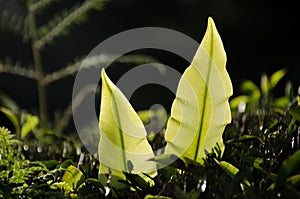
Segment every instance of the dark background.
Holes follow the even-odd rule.
[[[278,95],[283,95],[285,82],[291,80],[296,90],[300,83],[299,78],[300,70],[299,65],[300,49],[299,12],[296,2],[279,0],[253,0],[249,1],[233,0],[131,0],[110,0],[102,11],[91,11],[88,20],[83,24],[73,27],[67,36],[57,38],[53,44],[45,48],[42,52],[43,64],[47,73],[60,68],[71,62],[75,57],[79,57],[88,53],[98,44],[107,38],[122,31],[138,27],[155,26],[173,29],[181,32],[200,42],[204,34],[209,16],[213,17],[223,41],[228,58],[227,69],[232,80],[234,89],[234,95],[239,94],[239,85],[244,79],[249,79],[259,84],[260,77],[263,72],[270,74],[284,67],[289,71],[277,89]],[[38,102],[35,82],[24,78],[0,73],[0,91],[7,94],[22,107],[35,112]],[[21,37],[4,29],[0,29],[0,60],[9,57],[14,62],[21,60],[26,65],[32,63],[30,43],[23,43]],[[69,77],[49,85],[48,90],[48,96],[49,110],[52,115],[54,109],[62,109],[70,102],[72,94],[73,77]],[[169,109],[174,96],[169,92],[157,87],[155,93],[138,91],[135,95],[136,100],[131,100],[136,109],[148,108],[152,103],[163,103]],[[184,70],[189,64],[172,54],[153,50],[137,52],[153,55],[163,63],[172,66],[180,71]],[[63,4],[55,4],[45,11],[38,19],[38,23],[42,24],[54,14],[64,8],[71,8],[75,1],[63,1]],[[116,78],[120,75],[117,69],[109,72]],[[5,1],[1,0],[2,11],[5,7]]]

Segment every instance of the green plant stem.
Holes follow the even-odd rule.
[[[39,108],[39,114],[42,121],[46,121],[47,119],[47,105],[46,90],[46,86],[44,83],[44,75],[43,71],[41,55],[40,50],[36,45],[37,37],[36,24],[35,17],[35,13],[29,9],[28,8],[29,14],[29,22],[30,34],[32,41],[32,49],[34,66],[36,73],[36,80],[38,92]]]

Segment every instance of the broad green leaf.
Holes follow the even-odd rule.
[[[281,79],[285,76],[286,72],[286,70],[284,69],[280,69],[282,70],[279,70],[272,74],[270,78],[270,89],[276,88],[275,87]]]
[[[26,121],[22,124],[21,133],[21,139],[24,139],[30,132],[34,130],[39,123],[39,118],[36,116],[32,116],[34,115],[27,114],[25,120]]]
[[[171,115],[167,123],[166,136],[167,145],[165,150],[167,154],[174,154],[179,157],[186,158],[202,163],[205,156],[205,151],[211,152],[218,142],[220,146],[224,146],[222,140],[222,134],[226,125],[231,122],[231,114],[228,99],[232,94],[232,85],[228,74],[225,68],[226,62],[226,56],[221,39],[214,24],[213,20],[209,17],[207,31],[191,64],[186,70],[180,79],[175,99],[172,105],[171,111]]]
[[[65,171],[61,181],[64,182],[70,187],[74,190],[77,190],[84,182],[84,176],[81,171],[72,165],[70,165]]]
[[[99,124],[100,130],[99,156],[100,162],[100,179],[105,179],[102,174],[107,174],[111,172],[111,175],[121,179],[125,179],[123,172],[139,174],[147,180],[145,175],[141,173],[146,173],[152,176],[156,176],[156,164],[148,160],[154,157],[152,149],[146,138],[147,134],[142,122],[137,114],[126,98],[122,93],[111,81],[106,74],[104,70],[102,70],[102,90],[101,103],[100,120]]]

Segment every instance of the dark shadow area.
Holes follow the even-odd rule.
[[[287,75],[279,86],[278,92],[283,92],[285,82],[290,79],[297,90],[299,79],[300,32],[297,26],[299,13],[294,2],[290,1],[257,1],[246,1],[230,0],[226,1],[208,0],[167,0],[163,1],[155,0],[147,0],[143,1],[135,0],[112,0],[100,11],[93,11],[89,13],[87,22],[73,27],[66,37],[59,37],[42,51],[43,64],[46,72],[52,72],[65,66],[75,58],[88,54],[95,46],[111,36],[120,32],[134,28],[151,26],[156,27],[162,27],[177,30],[193,38],[199,42],[204,34],[209,16],[213,17],[223,41],[228,59],[227,68],[232,80],[235,95],[239,94],[239,84],[246,79],[250,79],[258,83],[263,72],[270,74],[284,67],[288,70]],[[21,77],[4,74],[0,74],[0,91],[7,94],[23,108],[37,111],[37,90],[34,82]],[[0,59],[10,58],[14,64],[20,59],[24,65],[32,64],[32,55],[29,42],[23,43],[21,37],[2,28],[0,34]],[[48,110],[52,114],[55,109],[62,109],[70,102],[74,78],[70,77],[49,85],[47,92],[49,105]],[[145,50],[141,53],[151,55],[163,63],[173,67],[181,72],[189,65],[173,55],[153,50]],[[56,12],[60,12],[64,8],[70,8],[75,3],[69,2],[63,2],[63,4],[54,4],[37,19],[39,25],[44,23]],[[111,79],[117,79],[123,70],[121,64],[110,69]],[[171,100],[154,88],[155,96],[161,96],[161,103],[168,104]],[[132,102],[140,108],[148,106],[150,97],[146,97],[144,101]],[[2,0],[2,7],[1,12],[5,11],[7,4]],[[150,88],[149,95],[153,95]],[[140,92],[135,96],[142,96]],[[24,14],[21,9],[18,13]]]

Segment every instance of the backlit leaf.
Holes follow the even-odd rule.
[[[142,122],[137,114],[121,91],[113,84],[106,74],[104,70],[102,70],[102,87],[100,119],[99,125],[100,129],[99,160],[100,158],[100,180],[104,180],[104,175],[110,174],[118,179],[125,179],[123,172],[139,174],[145,179],[148,180],[146,176],[141,173],[146,173],[152,176],[156,176],[156,164],[152,161],[147,161],[154,157],[152,149],[146,138],[146,131]],[[111,182],[116,182],[113,178]]]
[[[166,150],[166,154],[174,154],[180,157],[187,158],[201,163],[206,151],[211,152],[218,142],[222,145],[222,134],[226,125],[231,122],[231,114],[228,99],[232,94],[232,85],[228,74],[225,68],[226,62],[226,56],[221,39],[214,24],[213,20],[209,17],[207,31],[191,64],[186,70],[182,76],[179,83],[175,99],[172,105],[171,115],[168,121],[166,132],[166,139],[167,143]]]
[[[272,74],[270,78],[270,87],[272,90],[285,75],[286,74],[286,70],[284,69],[280,69],[282,70],[279,70]]]
[[[30,132],[34,130],[39,123],[39,118],[36,116],[32,116],[34,115],[27,114],[25,120],[26,121],[22,124],[21,133],[21,139],[24,139]]]
[[[66,170],[63,176],[62,177],[62,182],[64,182],[74,190],[77,190],[84,182],[84,176],[81,171],[72,165],[70,165]]]

